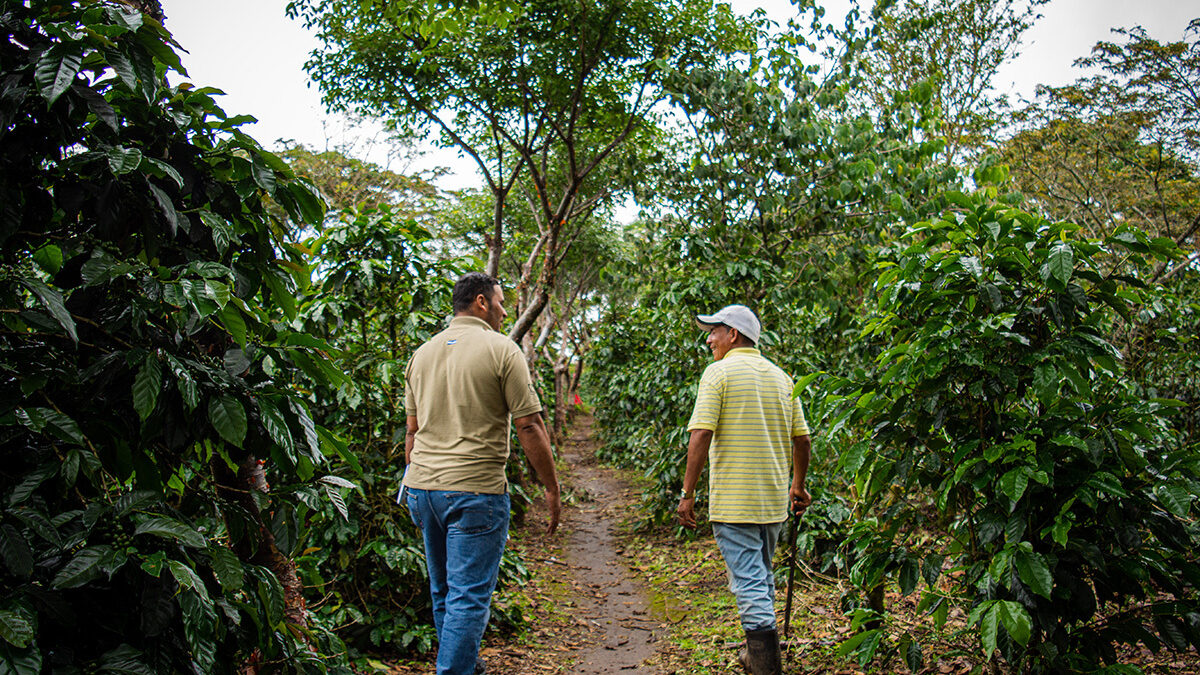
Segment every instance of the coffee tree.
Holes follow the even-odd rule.
[[[331,434],[314,423],[305,399],[285,382],[293,371],[333,379],[325,343],[274,319],[296,316],[295,293],[307,278],[303,257],[290,242],[289,222],[320,224],[325,207],[313,189],[236,127],[250,118],[227,116],[214,101],[216,90],[167,85],[166,72],[184,73],[171,36],[154,18],[118,4],[30,0],[0,8],[0,368],[5,385],[0,391],[0,662],[6,672],[158,672],[315,671],[328,668],[341,643],[309,624],[301,587],[288,552],[302,535],[308,513],[346,490],[346,480],[324,474],[328,455],[340,452]]]
[[[1193,501],[1200,483],[1194,447],[1188,449],[1167,423],[1178,401],[1142,398],[1125,376],[1121,353],[1108,342],[1113,324],[1154,293],[1135,278],[1099,263],[1113,256],[1141,264],[1178,254],[1173,242],[1123,227],[1105,239],[1081,239],[1074,224],[1050,222],[995,199],[993,186],[973,195],[951,193],[954,205],[939,218],[918,224],[881,252],[874,310],[863,324],[863,338],[881,341],[876,370],[863,383],[836,376],[824,380],[822,405],[841,402],[841,412],[821,425],[828,435],[845,428],[868,430],[839,459],[861,502],[847,539],[854,556],[851,580],[867,593],[892,579],[905,595],[923,587],[921,605],[942,626],[951,603],[966,602],[985,657],[1001,654],[1012,666],[1031,671],[1075,670],[1117,660],[1113,645],[1125,642],[1184,649],[1200,640],[1196,587],[1200,574],[1193,555],[1197,541]],[[878,604],[864,603],[855,614],[856,625],[869,627],[842,647],[867,659],[887,635]],[[909,636],[901,636],[898,643],[913,669],[921,663],[921,647]],[[1005,170],[995,166],[976,178],[999,181]]]

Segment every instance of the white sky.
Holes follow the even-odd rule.
[[[251,114],[260,121],[242,128],[268,147],[275,147],[277,139],[294,139],[317,149],[356,141],[356,154],[386,165],[388,160],[382,143],[375,143],[326,115],[316,88],[309,84],[303,65],[310,51],[319,45],[300,23],[285,17],[286,0],[161,0],[167,17],[166,25],[187,52],[182,59],[192,81],[199,86],[215,86],[227,93],[218,101],[229,114]],[[1036,84],[1064,85],[1082,75],[1071,63],[1086,54],[1097,41],[1112,39],[1110,28],[1140,25],[1159,41],[1180,40],[1189,20],[1200,16],[1200,0],[1053,0],[1041,10],[1043,17],[1026,35],[1020,58],[1000,71],[994,84],[1000,91],[1031,98]],[[438,182],[444,189],[457,189],[477,183],[469,161],[460,160],[451,151],[433,150],[412,167],[450,166],[454,173]],[[734,10],[745,13],[762,6],[769,17],[783,24],[794,12],[788,0],[731,0]],[[845,13],[846,0],[828,0],[829,17]]]

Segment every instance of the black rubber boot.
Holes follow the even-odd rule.
[[[770,629],[746,632],[746,652],[747,658],[744,665],[752,675],[782,675],[781,655],[777,629]]]

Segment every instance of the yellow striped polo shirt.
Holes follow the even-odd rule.
[[[709,517],[711,521],[731,523],[774,523],[786,520],[788,492],[791,481],[791,438],[810,434],[799,400],[792,397],[793,381],[783,370],[765,358],[755,348],[738,348],[728,351],[724,358],[709,365],[703,373],[688,430],[704,429],[714,431],[709,453]]]

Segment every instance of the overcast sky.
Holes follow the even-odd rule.
[[[299,22],[288,19],[285,14],[286,0],[162,0],[167,26],[187,52],[182,58],[191,80],[199,86],[214,86],[227,92],[220,102],[228,114],[253,114],[260,122],[242,127],[267,147],[274,147],[278,139],[293,139],[318,149],[356,139],[360,148],[375,162],[387,162],[380,143],[369,149],[370,139],[343,130],[343,126],[325,114],[317,89],[309,84],[303,65],[308,55],[319,43]],[[1000,71],[995,83],[998,90],[1029,97],[1037,84],[1066,84],[1082,73],[1071,66],[1074,60],[1087,54],[1096,41],[1112,39],[1110,28],[1140,25],[1159,41],[1180,40],[1188,21],[1200,15],[1200,0],[1053,0],[1042,8],[1043,17],[1026,35],[1020,58]],[[436,152],[421,160],[421,164],[452,166],[458,174],[440,182],[443,188],[455,189],[476,183],[468,164],[457,160],[452,153]],[[745,13],[762,6],[770,18],[784,24],[794,10],[788,0],[733,0],[734,10]],[[829,16],[845,12],[846,0],[828,1]]]

